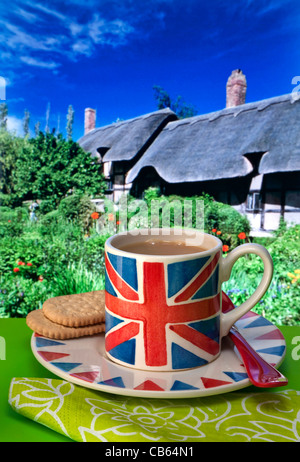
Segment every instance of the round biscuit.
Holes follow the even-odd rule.
[[[51,321],[43,315],[43,309],[38,309],[29,313],[26,318],[26,322],[29,328],[39,335],[49,338],[58,340],[62,340],[92,335],[104,332],[105,328],[105,323],[101,323],[83,327],[68,327],[57,324]]]
[[[67,327],[79,327],[101,323],[105,321],[105,290],[96,291],[79,294],[75,294],[55,297],[49,299],[45,301],[42,308],[44,314],[49,320]]]

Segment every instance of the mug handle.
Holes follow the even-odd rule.
[[[237,259],[247,254],[256,254],[262,259],[264,266],[264,272],[260,283],[252,295],[244,302],[233,310],[227,313],[221,313],[221,337],[226,336],[234,323],[256,305],[256,304],[263,296],[266,292],[271,282],[273,274],[273,261],[268,251],[262,246],[258,244],[244,244],[239,246],[229,253],[225,259],[221,260],[220,275],[221,283],[228,280],[230,276],[232,268]]]

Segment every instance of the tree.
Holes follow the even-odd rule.
[[[174,102],[169,95],[162,87],[154,85],[153,87],[154,93],[154,97],[156,101],[158,109],[169,108],[174,112],[175,112],[180,119],[191,117],[197,115],[197,109],[192,105],[186,104],[182,97],[183,96],[177,96]]]
[[[60,115],[58,115],[57,120],[57,129],[56,132],[58,136],[60,133]]]
[[[1,103],[0,106],[0,129],[2,129],[6,130],[7,128],[7,124],[8,108],[6,103]]]
[[[50,116],[50,103],[48,103],[46,113],[46,119],[45,132],[48,133],[50,132],[49,122]]]
[[[169,95],[162,87],[154,85],[153,87],[154,93],[154,97],[157,103],[157,106],[159,110],[166,108],[171,108],[172,104],[171,99]]]
[[[30,114],[28,110],[26,110],[24,111],[23,126],[24,134],[26,137],[29,133],[30,116]]]
[[[15,167],[16,162],[20,151],[25,150],[28,142],[2,128],[0,131],[0,192],[10,195],[14,193],[14,181],[13,174]]]
[[[25,149],[20,152],[15,166],[14,175],[15,190],[16,194],[24,200],[34,199],[51,200],[58,204],[62,198],[66,195],[69,190],[85,193],[89,195],[102,195],[106,187],[99,165],[91,157],[90,153],[86,153],[76,142],[65,140],[62,135],[54,136],[54,133],[45,133],[39,132],[38,136],[29,140],[30,145],[30,149]]]
[[[67,135],[67,139],[70,140],[72,139],[73,129],[74,115],[74,111],[72,105],[69,105],[68,109],[67,118],[67,124],[66,129]]]
[[[35,125],[35,130],[34,128],[35,132],[35,133],[36,138],[39,134],[40,130],[40,122],[38,121]]]

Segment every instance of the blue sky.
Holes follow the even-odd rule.
[[[221,109],[225,106],[225,90],[226,82],[232,70],[239,68],[246,74],[248,86],[246,101],[250,102],[291,92],[293,88],[292,77],[300,75],[300,0],[72,0],[68,1],[0,0],[0,31],[1,75],[6,81],[6,100],[9,111],[9,127],[22,131],[22,120],[25,108],[31,115],[31,131],[38,120],[44,130],[47,107],[50,103],[50,128],[59,126],[61,132],[65,134],[67,108],[71,104],[75,110],[74,139],[78,139],[83,133],[85,106],[97,109],[97,126],[105,125],[120,119],[130,118],[156,110],[153,94],[153,85],[161,85],[174,99],[180,94],[186,102],[195,106],[200,114]]]

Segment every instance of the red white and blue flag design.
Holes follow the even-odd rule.
[[[155,369],[182,369],[200,366],[211,360],[219,354],[220,348],[219,326],[220,322],[220,298],[218,274],[220,251],[215,255],[171,263],[157,262],[141,262],[133,258],[124,257],[107,252],[105,256],[106,262],[106,328],[105,345],[107,353],[117,360],[139,368],[147,367]],[[136,266],[141,264],[142,268]]]

